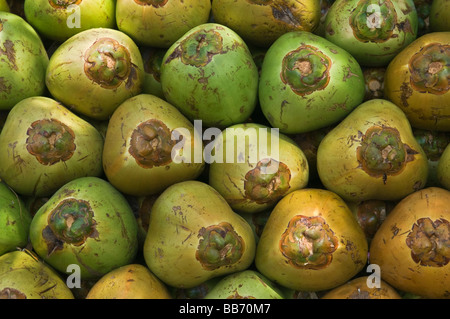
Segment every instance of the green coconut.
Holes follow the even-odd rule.
[[[336,193],[345,200],[354,202],[372,199],[396,201],[426,186],[428,175],[428,163],[426,154],[414,136],[409,122],[404,113],[394,103],[380,99],[372,99],[361,104],[348,116],[324,137],[319,146],[317,153],[317,168],[320,179],[326,188]]]
[[[10,110],[15,104],[28,97],[44,95],[46,89],[45,80],[45,74],[49,59],[41,38],[29,23],[19,16],[5,11],[0,11],[0,110]]]
[[[202,120],[205,127],[214,127],[223,128],[235,124],[242,123],[249,118],[257,104],[258,78],[258,70],[253,60],[252,55],[242,38],[228,27],[215,23],[206,23],[193,28],[185,34],[169,48],[164,57],[161,69],[161,84],[166,100],[175,106],[190,120]]]
[[[145,261],[149,268],[157,277],[170,286],[178,288],[193,288],[210,279],[247,269],[253,263],[256,246],[253,232],[249,224],[239,215],[234,212],[220,194],[213,188],[205,183],[197,181],[185,181],[173,185],[166,189],[158,198],[153,205],[150,216],[148,231],[143,250]]]
[[[6,0],[0,0],[0,11],[9,12],[10,12],[10,8]]]
[[[336,45],[321,37],[305,31],[288,32],[278,38],[267,51],[263,62],[259,84],[259,100],[262,111],[272,127],[279,128],[281,133],[290,134],[298,134],[312,131],[329,126],[340,121],[362,102],[365,94],[365,80],[360,66],[350,54]]]
[[[385,66],[404,48],[416,39],[418,32],[418,17],[413,0],[387,0],[383,1],[373,0],[336,0],[329,10],[325,22],[325,38],[349,52],[362,66],[373,67],[381,67]]]
[[[202,156],[203,145],[192,123],[185,117],[172,105],[164,100],[149,94],[140,94],[123,102],[112,115],[107,129],[103,152],[103,168],[106,176],[112,185],[124,193],[133,196],[144,196],[157,194],[172,184],[186,180],[196,179],[203,171],[205,164]]]
[[[32,217],[24,202],[21,197],[12,191],[4,182],[0,180],[0,255],[18,248],[24,248],[28,243],[28,239],[29,229]]]
[[[256,213],[272,208],[282,197],[291,192],[308,186],[309,172],[308,162],[305,155],[299,146],[288,137],[269,127],[253,123],[246,123],[231,126],[225,129],[219,137],[214,142],[213,146],[215,153],[215,158],[209,162],[209,184],[219,192],[236,212],[251,213]]]
[[[74,299],[74,296],[59,273],[57,273],[54,269],[44,262],[33,252],[26,250],[16,250],[0,256],[0,299]]]
[[[246,42],[262,47],[268,47],[279,37],[283,34],[292,31],[306,31],[310,32],[315,31],[319,24],[321,15],[321,5],[319,0],[304,0],[302,1],[292,0],[212,0],[212,14],[216,22],[228,26],[239,34]]]
[[[24,0],[24,12],[27,20],[39,34],[48,39],[62,42],[79,32],[94,28],[115,28],[115,0]]]
[[[284,299],[283,293],[274,283],[257,271],[248,269],[228,275],[220,280],[204,297],[204,299]]]
[[[438,164],[437,168],[437,172],[436,172],[438,180],[441,185],[448,190],[450,190],[450,143],[445,149],[440,158]]]
[[[30,239],[32,246],[38,255],[47,263],[60,272],[65,273],[69,265],[78,265],[80,279],[98,279],[113,269],[132,263],[137,254],[138,244],[138,229],[137,222],[132,210],[124,196],[105,180],[97,177],[84,177],[73,180],[61,187],[38,211],[34,217],[30,226]]]
[[[103,172],[101,161],[103,146],[103,139],[97,129],[56,101],[47,97],[40,96],[27,98],[16,104],[9,114],[4,127],[0,134],[0,164],[0,177],[13,189],[20,195],[38,197],[49,196],[66,183],[76,178],[86,176],[100,176]]]
[[[126,33],[136,41],[139,45],[160,48],[168,48],[184,34],[194,27],[207,22],[210,16],[211,4],[211,0],[192,0],[188,1],[170,0],[117,0],[116,18],[118,29]]]
[[[132,39],[124,33],[117,30],[105,28],[93,28],[76,34],[60,45],[51,56],[46,73],[46,84],[51,95],[57,100],[69,107],[76,113],[84,115],[97,120],[107,120],[116,108],[125,100],[141,92],[144,80],[144,70],[142,57],[139,49]]]

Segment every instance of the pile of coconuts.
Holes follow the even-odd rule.
[[[449,299],[450,291],[450,3],[444,0],[89,0],[0,0],[0,299]]]

